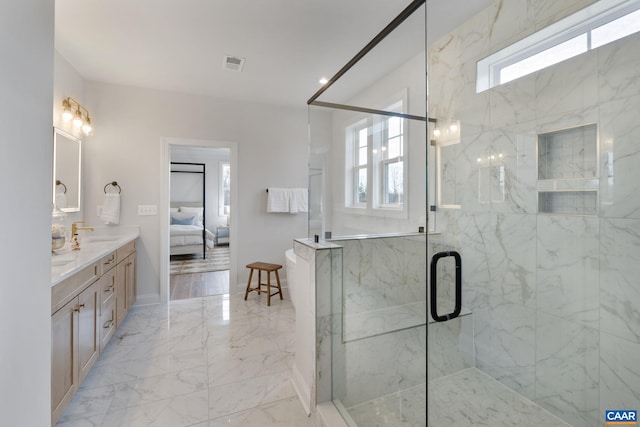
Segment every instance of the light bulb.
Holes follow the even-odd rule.
[[[323,85],[327,83],[328,83],[328,79],[324,77],[322,77],[319,81],[319,83]]]
[[[451,132],[455,133],[456,131],[457,133],[458,127],[456,123],[452,124],[451,123],[450,128]]]
[[[92,129],[91,122],[90,118],[87,115],[86,121],[82,126],[82,130],[85,135],[89,135]]]
[[[441,133],[439,129],[437,127],[435,130],[434,128],[433,134],[435,137],[439,137]]]
[[[65,122],[68,122],[72,120],[73,116],[73,115],[70,109],[69,108],[65,108],[62,114],[62,117]]]
[[[63,110],[62,117],[65,122],[68,122],[72,120],[73,116],[70,105],[68,99],[64,99],[66,100],[63,100]]]
[[[81,127],[84,123],[84,121],[81,113],[79,109],[79,107],[76,112],[75,116],[73,120],[73,125],[76,127]]]

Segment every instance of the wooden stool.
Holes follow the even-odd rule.
[[[282,301],[283,297],[278,271],[282,266],[282,265],[259,262],[256,262],[246,265],[246,268],[251,268],[250,273],[245,294],[244,300],[247,300],[248,293],[255,290],[258,294],[266,292],[267,294],[267,302],[270,307],[270,297],[279,294]],[[271,272],[275,272],[275,276],[277,281],[277,285],[278,291],[271,294],[271,284],[270,282]],[[254,270],[258,270],[258,287],[251,287],[251,283]],[[261,271],[267,271],[267,282],[262,284],[261,280]],[[268,288],[265,290],[260,289],[264,284]]]

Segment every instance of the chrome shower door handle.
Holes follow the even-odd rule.
[[[453,319],[459,316],[461,311],[461,257],[459,253],[455,251],[446,251],[442,252],[439,252],[433,255],[430,267],[430,310],[432,318],[437,322],[442,322]],[[440,316],[437,311],[437,264],[440,259],[451,256],[455,258],[455,307],[453,312]]]

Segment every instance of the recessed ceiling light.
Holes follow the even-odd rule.
[[[328,83],[328,79],[324,77],[322,77],[319,81],[319,83],[323,85],[327,83]]]

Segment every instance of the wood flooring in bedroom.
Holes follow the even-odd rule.
[[[229,270],[223,271],[217,271],[201,273],[181,274],[170,275],[170,300],[188,299],[213,295],[229,294]]]

